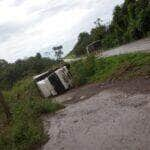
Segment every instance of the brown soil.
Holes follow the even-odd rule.
[[[150,81],[149,77],[145,77],[145,78],[142,77],[140,78],[130,80],[122,81],[109,82],[103,83],[98,83],[90,84],[75,88],[67,92],[62,95],[58,96],[55,98],[54,99],[55,101],[66,104],[70,104],[78,102],[82,100],[85,100],[95,95],[104,90],[111,88],[116,88],[127,93],[133,94],[138,92],[141,93],[148,93],[150,90]]]
[[[119,81],[114,83],[98,84],[93,84],[84,86],[79,88],[73,89],[60,97],[56,98],[57,101],[62,102],[67,105],[65,109],[60,111],[53,116],[50,115],[43,117],[45,130],[49,136],[49,141],[40,149],[45,150],[107,150],[149,150],[150,146],[150,79],[146,78],[141,78],[128,81]]]

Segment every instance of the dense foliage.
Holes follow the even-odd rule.
[[[78,86],[88,83],[99,82],[103,82],[117,80],[122,80],[134,78],[142,76],[146,77],[150,77],[150,53],[134,53],[132,54],[127,54],[105,58],[96,59],[93,55],[88,56],[86,59],[75,62],[71,65],[71,70],[73,77],[75,85]]]
[[[6,99],[9,105],[12,114],[12,118],[9,124],[5,123],[5,117],[0,107],[0,149],[10,150],[25,150],[34,149],[46,140],[48,136],[44,135],[42,123],[40,119],[40,115],[44,113],[52,113],[59,109],[63,108],[62,105],[51,102],[50,99],[44,100],[42,98],[32,79],[28,78],[20,81],[15,84],[11,90],[3,92]],[[128,54],[98,59],[93,55],[88,56],[86,59],[75,62],[71,65],[71,70],[74,80],[75,85],[77,86],[88,83],[93,82],[101,82],[119,79],[128,79],[139,76],[144,76],[150,77],[150,53],[135,53],[133,54]]]
[[[98,40],[102,41],[101,42],[101,49],[103,50],[118,46],[127,43],[147,36],[150,35],[150,1],[148,0],[125,0],[125,2],[120,6],[116,6],[113,13],[113,17],[111,23],[108,25],[102,25],[102,24],[100,19],[97,19],[96,23],[95,21],[96,27],[92,29],[91,30],[90,34],[85,32],[81,33],[80,34],[77,42],[70,54],[73,55],[80,56],[86,54],[86,47],[88,44]]]
[[[49,99],[42,99],[37,88],[32,80],[33,79],[27,79],[20,81],[14,85],[14,86],[10,91],[4,92],[3,92],[6,99],[9,105],[12,116],[11,120],[8,124],[5,120],[5,116],[0,106],[0,149],[3,150],[25,150],[34,149],[42,143],[48,138],[46,134],[44,133],[43,128],[42,122],[40,118],[41,113],[42,114],[49,113],[53,113],[57,110],[63,108],[63,106],[59,104],[51,102],[51,100]]]
[[[44,133],[42,124],[40,119],[40,115],[44,113],[52,113],[59,109],[64,107],[59,104],[53,103],[49,100],[51,99],[43,100],[37,88],[31,78],[34,75],[42,72],[55,66],[57,62],[51,59],[47,58],[42,58],[39,52],[35,57],[31,57],[27,59],[23,60],[18,60],[14,63],[10,64],[4,60],[0,60],[0,90],[2,90],[7,101],[12,115],[11,121],[8,124],[2,108],[0,106],[0,149],[11,150],[24,150],[35,149],[36,146],[45,141],[47,137]],[[106,49],[121,45],[122,44],[148,36],[150,33],[150,4],[149,0],[127,0],[120,6],[116,6],[113,14],[113,18],[111,22],[108,26],[102,24],[99,18],[96,23],[96,27],[92,29],[90,33],[83,32],[79,36],[78,41],[71,53],[73,58],[73,55],[80,56],[86,54],[86,46],[90,43],[100,39],[101,43],[101,48]],[[113,80],[118,79],[130,78],[140,76],[146,76],[150,77],[150,53],[136,53],[134,54],[128,54],[124,55],[114,56],[107,58],[96,59],[94,55],[90,55],[85,59],[75,62],[71,66],[71,70],[74,80],[76,86],[92,82],[101,82]]]
[[[48,69],[50,69],[57,63],[53,60],[48,58],[42,58],[40,54],[38,52],[37,55],[35,57],[31,57],[27,59],[23,60],[18,60],[14,63],[9,63],[4,60],[0,60],[0,89],[4,90],[6,89],[10,89],[14,84],[15,83],[20,80],[28,76],[30,76],[34,75],[38,73],[40,73]]]
[[[81,32],[78,38],[78,42],[75,46],[74,48],[75,52],[75,53],[77,56],[84,55],[86,52],[86,48],[87,44],[90,44],[90,35],[88,33],[84,32],[82,34]]]

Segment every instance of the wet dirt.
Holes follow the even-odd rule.
[[[63,95],[61,95],[62,99],[59,96],[56,100],[65,104],[66,104],[66,108],[58,112],[53,116],[50,115],[44,116],[43,120],[44,124],[45,132],[47,132],[49,136],[49,139],[47,143],[40,148],[43,150],[104,150],[150,150],[150,79],[142,78],[126,81],[119,81],[114,83],[98,84],[93,84],[74,89]]]

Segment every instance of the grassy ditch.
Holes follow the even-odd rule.
[[[41,144],[46,141],[48,137],[47,136],[44,132],[40,117],[42,113],[43,114],[49,113],[53,113],[57,110],[63,108],[63,106],[59,104],[50,102],[50,99],[44,100],[46,99],[43,100],[38,91],[35,85],[31,80],[32,79],[26,79],[19,82],[15,85],[11,91],[4,92],[4,95],[9,105],[11,111],[12,117],[10,123],[5,122],[5,117],[1,109],[0,112],[0,116],[1,120],[0,125],[0,149],[3,150],[27,150],[34,149]]]
[[[11,122],[7,123],[5,116],[0,108],[0,150],[27,150],[34,149],[41,144],[46,141],[48,137],[44,132],[40,117],[42,113],[43,114],[48,113],[53,113],[57,110],[63,108],[63,106],[59,104],[50,102],[50,99],[45,100],[41,97],[39,92],[34,84],[31,79],[25,79],[15,84],[11,91],[3,92],[6,99],[9,105],[12,116]],[[124,80],[138,77],[143,76],[150,77],[150,53],[131,53],[133,54],[128,54],[97,59],[92,55],[88,56],[86,59],[75,62],[71,65],[71,73],[72,73],[75,85],[78,86],[89,83],[98,82],[102,82],[116,80]]]
[[[71,66],[71,70],[74,80],[75,85],[78,86],[88,83],[99,82],[103,82],[115,80],[124,80],[134,78],[141,76],[145,76],[150,77],[150,53],[133,53],[129,54],[125,54],[117,56],[112,56],[112,57],[96,59],[94,55],[91,55],[86,58],[88,59],[77,61],[79,62],[74,62]]]

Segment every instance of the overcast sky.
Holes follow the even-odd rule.
[[[64,46],[64,54],[68,53],[73,47],[77,39],[79,33],[85,31],[89,31],[94,26],[93,22],[99,17],[106,23],[111,20],[113,10],[116,5],[123,3],[123,0],[0,0],[0,59],[5,59],[11,62],[15,61],[16,59],[28,57],[34,55],[38,52],[44,53],[49,48],[50,50],[53,46],[61,44]]]

